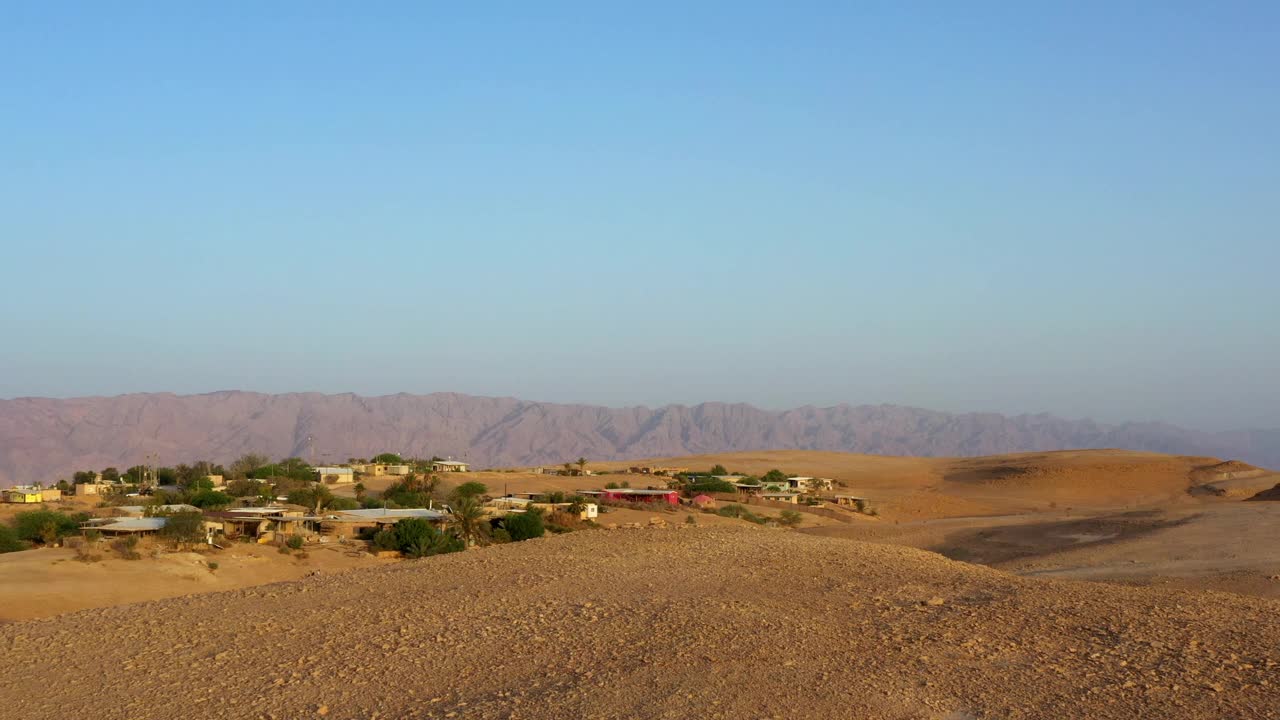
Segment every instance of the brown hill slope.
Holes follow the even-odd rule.
[[[447,394],[368,397],[309,393],[274,395],[230,391],[200,395],[144,394],[63,400],[31,398],[0,400],[0,485],[33,480],[54,480],[78,469],[125,468],[156,452],[165,465],[204,458],[225,461],[252,450],[274,456],[303,455],[314,461],[335,461],[390,450],[418,456],[453,455],[483,466],[557,463],[583,456],[600,460],[770,448],[833,450],[894,455],[952,456],[1095,447],[1122,447],[1152,451],[1242,458],[1264,465],[1280,465],[1280,433],[1205,434],[1158,424],[1103,425],[1089,421],[1068,421],[1044,415],[1008,417],[994,414],[951,414],[891,406],[800,408],[776,413],[740,404],[707,403],[695,406],[609,408]]]
[[[593,464],[597,469],[617,470],[634,465],[676,466],[704,470],[718,464],[733,472],[761,474],[775,468],[791,473],[829,477],[843,484],[836,491],[867,496],[891,519],[977,515],[1044,510],[1050,503],[1079,508],[1117,508],[1183,499],[1201,468],[1220,463],[1216,458],[1118,450],[1082,450],[994,455],[971,458],[897,457],[828,452],[779,450],[712,454],[637,461]]]
[[[0,652],[7,666],[25,670],[0,676],[0,701],[14,717],[188,718],[192,717],[479,718],[857,717],[862,718],[1187,718],[1280,716],[1280,691],[1275,682],[1280,644],[1275,602],[1240,597],[1022,579],[910,549],[743,528],[617,531],[573,534],[400,565],[237,591],[77,613],[50,620],[0,626]],[[56,676],[75,680],[32,690],[28,678]]]

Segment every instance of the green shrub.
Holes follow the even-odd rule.
[[[88,529],[84,531],[84,536],[87,542],[96,543],[102,539],[102,534],[99,530],[93,529]]]
[[[801,513],[795,510],[789,509],[781,511],[778,520],[782,525],[789,527],[796,527],[801,523],[802,519]]]
[[[215,561],[207,561],[207,566],[210,572],[216,571],[219,567],[219,563]]]
[[[61,537],[78,533],[80,522],[87,519],[87,515],[71,515],[57,511],[41,509],[16,513],[12,524],[19,540],[49,544],[53,544]]]
[[[136,560],[141,559],[141,555],[135,551],[140,539],[135,535],[130,535],[118,538],[110,544],[111,549],[118,553],[123,559],[130,560]]]
[[[437,529],[429,522],[422,518],[407,518],[396,523],[394,531],[398,542],[398,549],[408,557],[419,558],[433,555],[460,551],[465,549],[465,544],[460,538]]]
[[[286,541],[286,545],[289,549],[296,550],[300,550],[304,544],[304,539],[301,535],[295,534],[289,537]]]
[[[29,546],[26,542],[20,539],[15,529],[5,525],[0,525],[0,553],[5,553],[26,550]]]
[[[716,510],[716,514],[724,517],[737,518],[746,510],[743,506],[736,504],[728,504]]]
[[[731,493],[735,492],[737,488],[729,482],[714,478],[701,478],[697,482],[689,484],[685,487],[686,495],[691,497],[701,493]]]
[[[198,511],[183,511],[164,515],[166,523],[158,532],[159,536],[168,540],[178,547],[185,545],[198,543],[205,539],[205,532],[202,513]]]
[[[372,540],[372,544],[375,549],[382,551],[394,551],[399,550],[399,542],[396,533],[391,529],[383,529],[374,534]]]
[[[188,504],[204,509],[209,509],[224,508],[230,505],[234,499],[226,493],[210,490],[203,490],[192,495],[189,500]]]
[[[361,503],[351,498],[339,497],[333,499],[329,505],[329,509],[335,511],[360,509]]]
[[[485,494],[488,490],[487,486],[483,483],[475,481],[469,481],[461,484],[454,489],[452,493],[452,498],[456,500],[471,497],[476,497]]]
[[[503,544],[512,542],[512,538],[509,532],[504,528],[500,527],[492,530],[490,537],[492,542],[496,544]]]
[[[689,525],[697,525],[697,520],[693,514],[687,516],[684,522]]]
[[[541,512],[534,510],[524,512],[508,514],[502,521],[502,526],[509,534],[512,541],[521,541],[543,536],[546,530]]]

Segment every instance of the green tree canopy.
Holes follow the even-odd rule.
[[[711,469],[709,474],[714,476],[721,475],[727,475],[729,474],[728,470],[724,466],[720,464],[715,464]]]
[[[229,506],[232,502],[233,498],[228,494],[210,489],[205,489],[192,494],[188,501],[189,504],[202,509],[220,509]]]
[[[42,509],[16,513],[13,520],[13,528],[19,540],[49,544],[54,543],[61,537],[77,533],[81,522],[88,519],[87,514],[72,515],[56,511]]]
[[[181,511],[160,515],[166,518],[166,523],[158,532],[159,536],[171,542],[176,546],[181,546],[198,543],[204,540],[205,534],[202,512],[194,511]]]
[[[451,493],[451,498],[456,501],[465,498],[473,498],[485,494],[488,489],[485,484],[477,481],[470,481],[459,484]]]
[[[102,470],[101,477],[102,482],[109,483],[119,482],[121,475],[118,469],[114,467],[108,467]]]
[[[404,461],[399,454],[387,452],[375,456],[371,459],[374,463],[383,464],[404,464]]]
[[[513,541],[520,541],[540,537],[545,534],[545,526],[542,512],[538,510],[531,510],[523,512],[510,513],[501,521],[502,528],[507,531]]]
[[[686,494],[691,497],[701,493],[733,493],[738,489],[729,482],[712,477],[705,477],[687,485],[685,488]]]
[[[430,522],[423,518],[406,518],[396,523],[394,530],[399,550],[408,557],[419,558],[439,554],[459,551],[464,549],[464,542],[455,536],[437,530]]]
[[[28,544],[20,539],[15,529],[6,525],[0,525],[0,553],[14,552],[27,549]]]
[[[761,478],[765,484],[787,484],[788,475],[777,469],[771,469]]]

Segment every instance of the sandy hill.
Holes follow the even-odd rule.
[[[1195,483],[1191,477],[1197,468],[1219,463],[1219,459],[1196,456],[1178,456],[1122,450],[1088,450],[1009,454],[967,458],[915,458],[788,450],[776,450],[660,458],[640,461],[592,464],[595,468],[616,470],[640,464],[705,470],[718,464],[733,472],[761,474],[775,468],[788,472],[832,478],[842,483],[839,491],[871,497],[890,518],[948,517],[1042,510],[1049,506],[1096,507],[1122,507],[1181,500]]]
[[[577,533],[420,561],[242,590],[71,614],[50,620],[0,626],[5,665],[24,669],[0,676],[0,700],[13,717],[188,718],[193,717],[466,718],[813,718],[1280,718],[1280,628],[1272,621],[1280,603],[1259,599],[1020,578],[912,549],[835,540],[767,529],[698,528]],[[32,688],[30,677],[67,679]]]
[[[1038,415],[1008,416],[986,413],[952,414],[895,406],[804,407],[775,413],[743,404],[708,403],[692,406],[608,408],[450,394],[366,396],[307,393],[274,395],[229,391],[199,395],[148,394],[66,399],[28,398],[0,400],[0,485],[37,480],[52,481],[81,469],[126,468],[157,452],[163,465],[200,460],[229,461],[247,452],[263,452],[273,457],[295,455],[330,462],[392,450],[414,456],[453,455],[483,467],[561,463],[583,456],[595,461],[769,448],[784,448],[920,456],[963,456],[1073,448],[1122,447],[1161,452],[1243,458],[1264,465],[1280,465],[1280,430],[1211,434],[1154,423],[1110,425]]]

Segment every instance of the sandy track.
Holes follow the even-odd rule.
[[[25,670],[0,676],[0,700],[11,716],[27,718],[355,717],[584,718],[786,717],[931,718],[1280,718],[1280,629],[1272,622],[1280,603],[1239,596],[1020,578],[912,549],[753,528],[588,531],[375,569],[359,570],[250,589],[76,613],[49,620],[0,626],[0,647],[6,666]],[[66,677],[33,693],[28,678]]]

